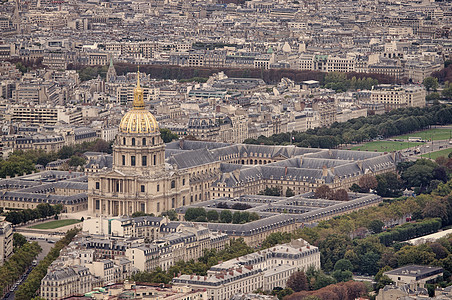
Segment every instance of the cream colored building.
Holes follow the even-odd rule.
[[[425,100],[426,92],[424,87],[417,85],[406,85],[402,86],[390,85],[379,85],[373,87],[371,91],[371,102],[384,104],[386,112],[395,109],[409,107],[425,107]]]
[[[92,290],[92,283],[93,277],[88,268],[80,266],[72,266],[70,267],[56,267],[53,269],[49,269],[45,277],[41,281],[40,296],[48,300],[54,300],[63,299],[70,296],[83,294]]]
[[[109,216],[130,215],[138,211],[157,214],[182,206],[189,196],[190,191],[189,174],[185,171],[177,170],[165,163],[165,145],[160,135],[159,127],[155,118],[144,106],[143,91],[139,83],[139,73],[138,80],[134,93],[133,109],[124,115],[119,126],[119,131],[113,146],[113,167],[111,171],[92,174],[88,181],[89,212],[93,215],[105,215]]]
[[[320,268],[320,253],[317,247],[310,245],[302,239],[298,239],[286,244],[278,245],[268,249],[243,256],[227,261],[211,267],[206,276],[190,275],[181,275],[173,279],[174,286],[187,286],[194,289],[207,288],[208,299],[217,300],[230,299],[233,295],[241,293],[250,293],[258,289],[267,290],[271,290],[276,287],[285,288],[288,279],[295,271],[308,269],[309,267]]]
[[[0,265],[4,265],[3,264],[8,257],[13,253],[13,230],[10,222],[2,221],[0,224]]]

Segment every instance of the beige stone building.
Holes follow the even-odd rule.
[[[40,295],[45,299],[52,300],[62,299],[74,295],[78,295],[86,293],[92,290],[92,281],[93,277],[88,268],[80,266],[73,266],[69,267],[58,267],[52,270],[49,270],[46,275],[41,281]]]
[[[2,221],[0,224],[0,265],[4,265],[3,264],[8,257],[13,253],[13,230],[10,222]]]
[[[377,85],[379,86],[374,86],[371,92],[371,102],[384,104],[386,112],[395,109],[409,107],[425,107],[425,100],[426,92],[424,87],[417,85],[407,85],[403,86],[387,85]]]
[[[113,167],[111,171],[92,174],[88,179],[89,212],[94,215],[106,215],[111,216],[130,215],[138,211],[157,214],[182,206],[188,198],[190,192],[189,173],[175,169],[165,163],[165,145],[160,136],[159,127],[155,118],[144,106],[143,91],[140,85],[138,73],[138,81],[134,93],[133,109],[124,115],[119,126],[119,131],[113,146]]]

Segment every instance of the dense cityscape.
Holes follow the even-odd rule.
[[[444,0],[401,1],[381,0],[318,1],[232,0],[1,0],[0,11],[0,295],[4,300],[115,299],[225,300],[335,300],[452,299],[452,2]]]

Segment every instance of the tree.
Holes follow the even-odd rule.
[[[263,195],[272,196],[281,196],[281,189],[278,187],[266,187],[265,190],[260,192],[259,194]]]
[[[378,185],[378,183],[374,175],[363,175],[359,180],[359,186],[361,187],[361,191],[367,193],[371,190],[369,189],[376,189]]]
[[[370,231],[374,233],[378,233],[382,232],[382,227],[383,229],[384,223],[380,220],[372,220],[367,227]]]
[[[206,210],[203,208],[188,208],[185,213],[185,217],[184,215],[186,221],[197,221],[205,219],[207,215]]]
[[[58,157],[61,159],[65,159],[70,158],[73,154],[74,156],[74,149],[72,147],[68,146],[63,146],[58,152]]]
[[[344,189],[340,189],[332,193],[331,194],[330,198],[331,200],[344,201],[348,201],[349,199],[347,191]]]
[[[358,184],[354,183],[349,189],[350,189],[350,191],[357,193],[361,192],[361,188]]]
[[[302,271],[298,271],[293,273],[292,274],[288,279],[286,286],[291,289],[295,292],[298,292],[309,289],[307,278],[304,272]]]
[[[164,128],[160,128],[160,132],[162,140],[166,143],[168,143],[172,141],[172,140],[176,140],[180,138],[179,137],[178,135],[171,132],[171,130]]]
[[[177,212],[173,209],[162,213],[161,215],[163,216],[167,216],[169,219],[169,220],[173,221],[177,221],[179,219],[178,216]]]
[[[23,245],[27,243],[27,241],[25,237],[21,234],[17,233],[14,233],[13,236],[13,244],[14,248],[19,248],[23,246]]]
[[[291,188],[290,190],[289,186],[286,190],[286,197],[291,197],[295,196],[295,194]]]
[[[69,166],[77,167],[78,166],[84,166],[86,162],[85,158],[79,156],[73,155],[68,162]]]
[[[376,190],[378,195],[384,197],[397,197],[402,195],[402,183],[395,173],[391,172],[390,172],[379,175],[376,176],[376,177],[378,184]]]
[[[318,187],[315,192],[315,196],[316,198],[327,199],[330,197],[331,193],[331,189],[326,185],[322,185]]]
[[[345,282],[351,280],[353,275],[352,271],[353,267],[352,263],[349,260],[345,259],[339,259],[334,266],[334,271],[332,275],[336,280],[338,282]]]
[[[221,210],[220,217],[220,221],[223,223],[231,223],[232,221],[232,217],[233,219],[231,211],[227,210],[223,210],[222,212]]]
[[[213,210],[209,210],[207,213],[207,217],[208,221],[214,221],[212,222],[218,221],[219,217],[219,215],[217,211]]]
[[[438,83],[438,79],[430,76],[424,79],[423,84],[428,92],[432,90],[432,91],[436,91],[439,85]]]

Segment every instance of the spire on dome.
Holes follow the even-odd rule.
[[[145,108],[143,96],[143,90],[140,85],[140,73],[138,68],[137,75],[137,85],[134,91],[133,109],[143,109]]]

